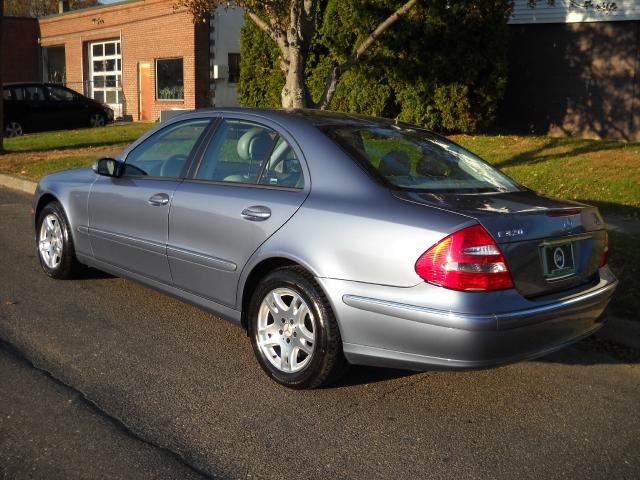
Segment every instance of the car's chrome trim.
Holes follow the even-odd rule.
[[[164,255],[166,255],[166,248],[165,244],[142,239],[140,238],[106,231],[94,228],[95,227],[89,227],[89,236],[118,243],[128,246]]]
[[[235,263],[215,257],[210,256],[197,252],[172,246],[167,246],[167,254],[169,258],[188,262],[207,267],[231,272],[237,270],[237,266]]]
[[[341,298],[345,304],[358,309],[381,314],[438,326],[468,330],[496,330],[501,322],[505,322],[500,329],[524,325],[513,322],[517,320],[542,316],[541,320],[545,319],[544,315],[560,310],[607,300],[613,292],[617,285],[617,281],[605,283],[602,287],[591,290],[583,294],[560,300],[541,306],[516,311],[493,314],[475,314],[447,311],[420,306],[405,304],[396,302],[353,295],[345,295]]]

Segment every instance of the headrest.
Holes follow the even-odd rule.
[[[262,128],[258,127],[254,127],[243,134],[238,141],[237,148],[238,157],[243,160],[253,162],[255,161],[260,162],[264,161],[271,150],[273,143],[273,141],[268,133]]]
[[[419,176],[432,177],[444,177],[450,174],[450,169],[447,165],[440,161],[425,156],[419,160],[416,166],[416,172]]]
[[[384,176],[406,176],[410,175],[410,160],[407,153],[399,150],[394,150],[383,156],[380,162],[378,170]]]

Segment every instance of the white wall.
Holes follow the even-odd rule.
[[[634,20],[640,20],[640,0],[605,0],[609,3],[613,1],[617,4],[617,9],[609,13],[598,11],[594,9],[586,9],[580,6],[585,0],[556,0],[554,6],[549,6],[546,0],[539,0],[535,9],[527,6],[527,0],[516,0],[513,16],[509,23],[514,24],[555,23],[567,23]],[[601,0],[594,0],[594,4],[601,4]]]
[[[228,53],[240,53],[240,30],[244,23],[243,11],[238,8],[227,8],[219,7],[216,11],[215,15],[212,20],[211,40],[213,41],[211,47],[212,52],[211,65],[212,69],[214,64],[228,66]],[[212,80],[215,87],[213,102],[215,107],[229,107],[238,106],[237,92],[237,88],[236,84],[229,83],[228,78]]]

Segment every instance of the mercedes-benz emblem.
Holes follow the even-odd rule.
[[[565,264],[565,256],[564,252],[561,247],[557,247],[554,251],[553,256],[554,263],[557,269],[561,269],[564,268]]]

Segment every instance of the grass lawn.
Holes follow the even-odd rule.
[[[604,215],[627,215],[640,219],[640,143],[632,143],[564,138],[552,138],[544,136],[454,135],[452,139],[479,155],[522,184],[543,194],[581,201],[599,206]],[[18,138],[4,140],[8,153],[0,157],[0,172],[36,180],[50,172],[89,165],[98,157],[113,156],[156,124],[135,123],[101,128],[31,134]],[[621,281],[611,306],[614,313],[635,320],[640,307],[640,236],[612,232],[610,236],[610,264]]]

